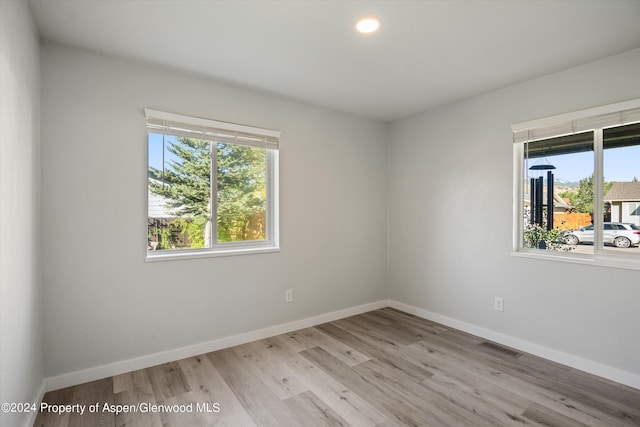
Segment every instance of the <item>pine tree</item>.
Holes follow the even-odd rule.
[[[167,144],[167,150],[179,160],[168,160],[166,169],[162,170],[150,167],[150,175],[157,177],[159,181],[150,181],[149,187],[152,193],[162,196],[168,200],[167,204],[173,216],[184,217],[209,217],[210,209],[211,182],[210,178],[211,158],[210,150],[211,145],[209,141],[182,137]]]

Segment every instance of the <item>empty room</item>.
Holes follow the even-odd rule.
[[[214,0],[0,0],[0,426],[640,426],[640,2],[636,0],[443,0],[424,1]]]

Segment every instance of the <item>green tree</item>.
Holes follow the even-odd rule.
[[[197,217],[203,217],[208,218],[210,211],[210,191],[211,187],[210,172],[211,164],[210,141],[182,137],[176,138],[176,142],[169,142],[166,149],[175,156],[178,160],[169,160],[164,171],[149,166],[150,175],[158,180],[150,181],[149,187],[152,192],[169,200],[167,204],[174,216]]]
[[[594,207],[594,188],[593,175],[580,180],[578,190],[575,192],[567,191],[560,194],[560,196],[569,198],[571,205],[575,207],[576,211],[580,213],[593,213]],[[614,183],[614,182],[603,182],[603,196],[607,193]]]
[[[576,209],[577,212],[584,213],[593,213],[593,197],[594,193],[593,188],[593,175],[586,178],[581,179],[579,183],[579,187],[574,200],[572,204]]]
[[[577,193],[577,191],[573,190],[568,190],[558,193],[559,196],[564,199],[569,199],[569,205],[570,203],[573,207],[575,202],[575,197]]]
[[[217,177],[218,239],[223,242],[228,241],[257,240],[265,238],[264,228],[266,211],[266,150],[254,147],[223,143],[217,143]]]

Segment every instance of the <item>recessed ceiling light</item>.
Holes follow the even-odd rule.
[[[377,19],[373,18],[365,18],[358,21],[356,25],[357,30],[362,33],[371,33],[377,31],[381,23]]]

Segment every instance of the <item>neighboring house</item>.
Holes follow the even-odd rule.
[[[165,197],[155,194],[151,192],[148,185],[148,217],[160,219],[161,218],[176,218],[175,214],[171,212],[171,208],[168,206],[169,200]],[[157,183],[162,183],[157,179],[149,177],[148,178],[149,181]]]
[[[169,229],[172,236],[171,243],[165,243],[168,245],[179,248],[189,247],[190,243],[188,235],[182,231],[178,231],[176,227],[171,225],[174,220],[181,218],[169,205],[170,199],[160,195],[155,194],[150,190],[148,185],[148,216],[149,244],[148,249],[155,250],[158,248],[158,243],[162,238],[159,233],[159,229]],[[161,181],[152,177],[148,177],[149,182],[161,183]]]
[[[168,210],[168,201],[165,197],[154,194],[148,189],[148,218],[172,218],[176,215],[172,215]]]
[[[574,208],[567,200],[562,198],[557,194],[554,193],[553,198],[553,205],[554,213],[569,213],[573,211]],[[526,207],[530,206],[530,193],[526,187],[524,197],[524,206]],[[547,195],[546,190],[543,196],[543,206],[547,206]]]
[[[567,213],[572,212],[574,208],[568,201],[568,199],[561,198],[559,195],[554,193],[553,198],[554,196],[554,213]]]
[[[611,204],[611,222],[626,222],[640,225],[640,182],[615,182],[603,199]]]

